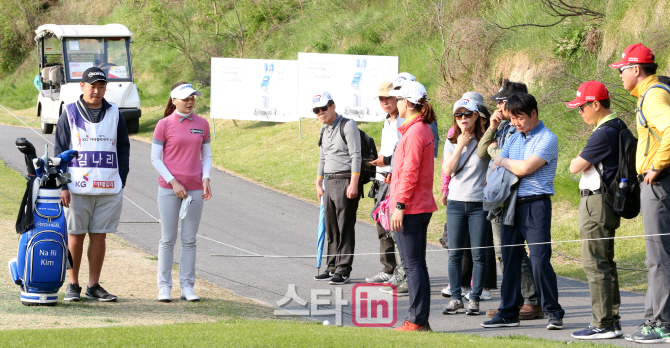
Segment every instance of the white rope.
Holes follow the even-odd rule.
[[[34,132],[45,140],[50,144],[53,146],[55,146],[54,144],[41,134],[27,124],[23,121],[17,116],[15,115],[2,105],[0,103],[0,107],[6,111],[22,123],[28,128]]]

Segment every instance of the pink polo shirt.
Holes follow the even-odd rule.
[[[163,154],[163,162],[169,171],[186,190],[203,190],[202,173],[201,150],[203,143],[208,142],[210,138],[210,128],[207,120],[191,113],[192,120],[185,119],[179,123],[181,117],[175,113],[173,114],[160,120],[157,124],[154,132],[153,139],[160,141],[164,143]],[[163,177],[159,176],[159,187],[172,189],[172,186],[165,181]]]

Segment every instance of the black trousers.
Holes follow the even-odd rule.
[[[328,244],[327,270],[331,272],[340,274],[348,277],[351,273],[353,260],[353,255],[355,247],[355,231],[356,215],[360,198],[360,194],[354,199],[347,198],[346,194],[350,181],[349,177],[341,179],[326,179],[325,184],[324,207],[324,213],[326,233]]]

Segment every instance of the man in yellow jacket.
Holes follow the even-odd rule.
[[[660,84],[656,74],[657,66],[654,55],[650,49],[640,43],[626,47],[620,61],[609,66],[618,69],[625,89],[632,95],[638,97],[636,119],[638,138],[636,165],[641,188],[641,206],[644,224],[646,248],[646,262],[648,269],[648,288],[645,304],[645,323],[640,326],[637,331],[626,336],[627,340],[642,343],[655,343],[670,342],[670,235],[657,235],[670,233],[670,90],[667,85]]]

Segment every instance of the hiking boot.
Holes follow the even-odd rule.
[[[550,317],[548,320],[547,329],[550,330],[562,330],[563,328],[563,322],[561,318],[556,318]]]
[[[608,339],[617,337],[614,327],[614,323],[608,327],[602,329],[589,325],[586,329],[572,333],[572,337],[579,339],[587,340],[598,339]]]
[[[634,341],[636,337],[640,336],[641,337],[646,335],[650,333],[655,327],[655,325],[650,323],[645,322],[639,326],[638,327],[635,332],[628,334],[627,334],[623,337],[628,341]]]
[[[670,328],[665,326],[655,326],[653,329],[648,331],[648,333],[635,336],[634,341],[638,343],[670,343]]]
[[[314,280],[321,281],[330,281],[335,274],[327,270],[326,269],[323,273],[314,277]]]
[[[464,307],[464,305],[461,300],[452,299],[443,310],[443,314],[450,314],[465,313],[466,311]]]
[[[466,315],[478,315],[480,314],[479,307],[479,302],[473,300],[469,300],[468,304],[466,308]]]
[[[511,327],[514,327],[519,326],[520,323],[519,318],[510,319],[506,319],[499,317],[501,316],[496,315],[495,317],[490,320],[482,322],[481,323],[480,325],[485,328]]]
[[[171,287],[169,286],[161,286],[159,289],[158,297],[158,301],[163,302],[171,302]]]
[[[383,283],[391,279],[394,276],[391,274],[385,273],[381,270],[378,274],[373,277],[365,278],[366,283]]]
[[[331,285],[342,285],[348,283],[350,280],[348,276],[344,276],[337,273],[335,273],[329,283]]]
[[[490,318],[491,318],[495,317],[498,313],[499,312],[498,309],[489,309],[488,311],[487,309],[486,316]]]
[[[103,288],[98,284],[97,284],[92,287],[87,287],[86,291],[84,296],[88,299],[96,300],[102,302],[116,302],[118,297],[109,293]]]
[[[409,322],[409,320],[405,320],[402,326],[394,328],[393,330],[396,331],[423,331],[427,332],[432,331],[428,322],[427,322],[423,325],[419,325]]]
[[[79,302],[80,300],[80,294],[82,290],[78,283],[69,283],[67,286],[64,298],[62,299],[65,301]]]
[[[191,287],[186,287],[181,289],[181,294],[180,298],[187,301],[192,302],[196,302],[200,300],[200,297],[196,295],[195,290]]]
[[[613,323],[614,329],[615,329],[616,337],[620,337],[624,335],[624,334],[621,327],[620,321],[617,321]]]
[[[541,306],[537,305],[524,304],[520,309],[519,316],[519,320],[527,320],[542,319],[545,315],[543,311]]]

